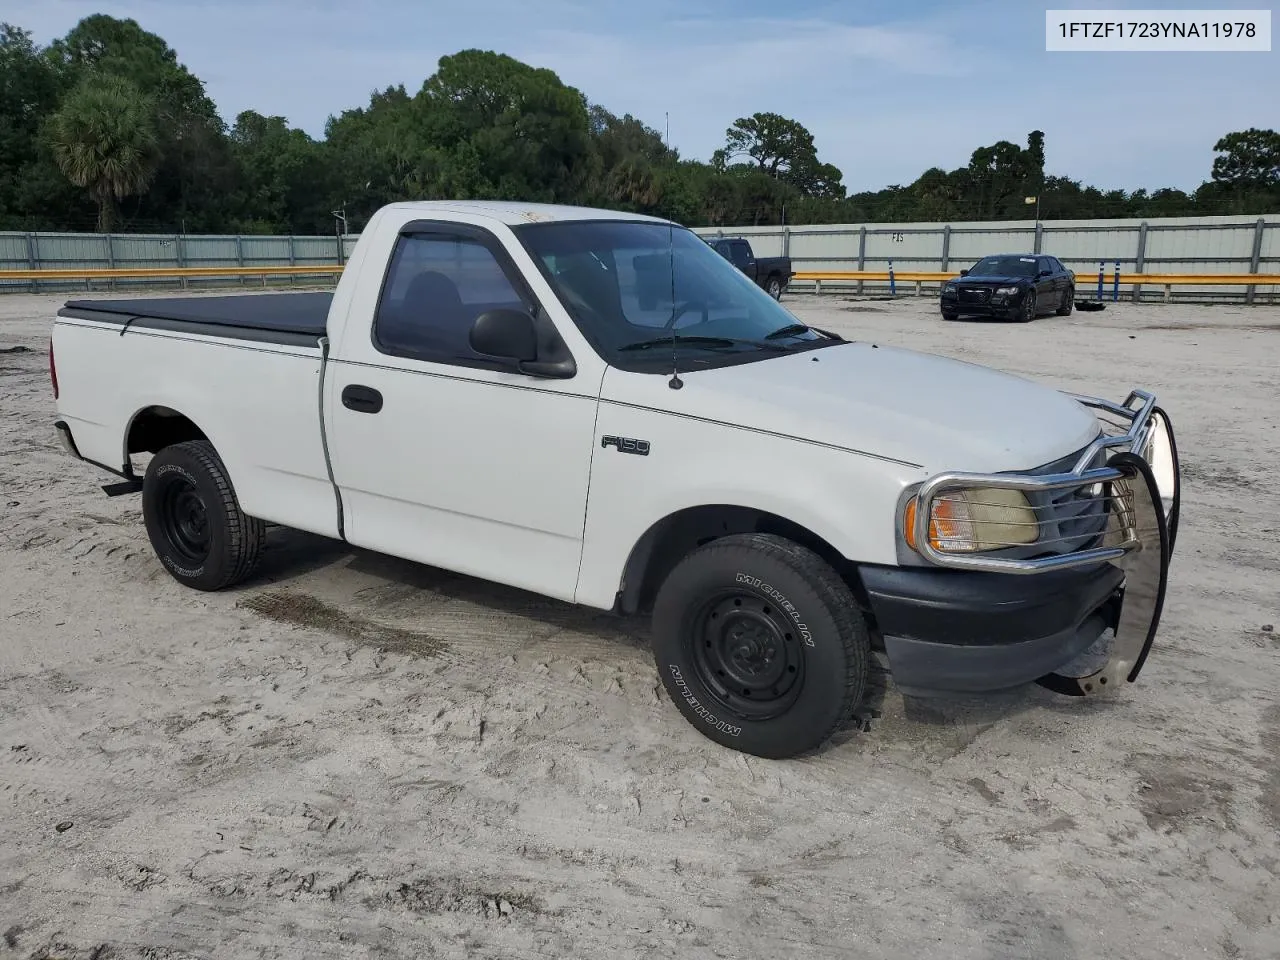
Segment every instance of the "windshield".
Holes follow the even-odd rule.
[[[1034,257],[1004,256],[983,258],[969,271],[969,275],[984,276],[1002,276],[1035,277],[1039,271]]]
[[[525,225],[515,230],[588,340],[615,366],[636,370],[671,365],[671,352],[652,342],[662,339],[679,354],[682,368],[756,359],[838,342],[808,328],[691,230],[659,223],[612,221],[587,221]]]

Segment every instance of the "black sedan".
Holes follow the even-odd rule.
[[[1054,257],[1040,254],[1004,254],[985,257],[968,270],[961,270],[959,279],[945,281],[940,294],[940,309],[944,320],[954,320],[962,316],[979,316],[1030,322],[1039,315],[1052,312],[1065,317],[1072,312],[1075,294],[1075,275]]]

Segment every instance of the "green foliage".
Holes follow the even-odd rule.
[[[142,193],[152,180],[160,157],[154,115],[154,103],[123,77],[108,76],[87,79],[69,93],[50,121],[49,137],[59,169],[76,186],[86,189],[98,204],[98,230],[106,232],[112,229],[116,216],[116,203],[124,197]]]
[[[43,50],[20,28],[0,23],[0,229],[107,229],[206,232],[331,232],[335,211],[344,212],[353,231],[384,203],[407,199],[497,198],[578,203],[660,215],[691,225],[1026,219],[1032,214],[1024,199],[1037,196],[1042,219],[1269,213],[1280,209],[1280,133],[1257,129],[1228,133],[1218,141],[1210,179],[1192,193],[1169,189],[1107,192],[1046,171],[1045,134],[1032,130],[1024,147],[1004,140],[975,148],[967,165],[956,170],[929,167],[914,183],[848,195],[841,170],[821,159],[812,133],[797,120],[766,111],[740,117],[726,129],[724,145],[706,163],[681,157],[657,131],[632,115],[617,116],[561,81],[555,73],[492,51],[468,49],[443,58],[415,95],[399,85],[372,93],[368,103],[331,116],[319,141],[278,118],[245,110],[228,130],[201,83],[163,39],[129,20],[99,14],[86,18]]]

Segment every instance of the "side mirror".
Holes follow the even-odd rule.
[[[960,277],[966,277],[969,273],[969,269],[962,269],[958,272]]]
[[[474,321],[469,337],[471,347],[478,353],[517,363],[531,362],[537,360],[537,336],[532,317],[520,311],[505,309],[497,309],[479,315]]]
[[[539,360],[539,336],[533,317],[522,311],[507,309],[496,309],[479,315],[473,323],[469,336],[470,345],[475,352],[504,361],[521,373],[529,376],[558,379],[572,378],[576,373],[576,365],[572,356],[557,337],[553,337],[550,345],[544,343],[546,360]]]
[[[1044,269],[1039,271],[1038,276],[1040,278],[1047,277],[1053,275],[1051,270]]]

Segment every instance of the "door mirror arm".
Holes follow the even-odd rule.
[[[534,377],[552,379],[570,379],[576,374],[576,365],[571,357],[562,360],[552,361],[520,361],[515,365],[518,372]]]

